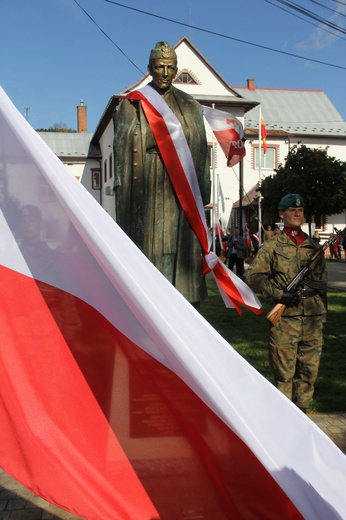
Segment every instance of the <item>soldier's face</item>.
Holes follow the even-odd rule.
[[[153,81],[160,89],[167,90],[170,86],[177,72],[177,63],[175,59],[168,58],[152,59],[148,66],[148,71],[152,77]]]
[[[304,221],[304,208],[302,207],[290,207],[285,210],[279,212],[279,215],[283,220],[284,225],[291,228],[299,228]]]

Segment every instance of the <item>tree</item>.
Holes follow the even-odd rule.
[[[299,193],[305,201],[305,214],[307,221],[311,223],[311,217],[318,215],[329,215],[342,213],[346,208],[346,163],[329,156],[325,150],[308,148],[304,145],[296,145],[291,148],[286,158],[286,163],[275,169],[276,174],[270,176],[263,180],[260,189],[263,198],[262,207],[273,215],[277,215],[277,209],[278,203],[283,196],[289,193]]]
[[[69,128],[68,127],[66,123],[59,122],[61,123],[56,123],[48,128],[49,129],[45,129],[41,128],[35,130],[37,131],[46,132],[57,132],[74,133],[77,131]]]

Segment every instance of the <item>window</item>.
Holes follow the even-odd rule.
[[[189,84],[196,85],[201,84],[197,77],[196,78],[192,72],[187,70],[184,70],[179,72],[177,76],[174,80],[174,84]]]
[[[207,147],[208,153],[208,159],[210,168],[212,169],[212,168],[217,166],[216,147],[215,145],[213,154],[213,144],[209,143],[208,143]],[[214,165],[213,162],[213,161],[215,161]]]
[[[108,182],[107,181],[107,159],[105,159],[104,162],[104,183]]]
[[[191,76],[189,73],[183,72],[175,79],[174,83],[179,84],[196,84],[196,82]]]
[[[111,179],[113,176],[113,161],[112,152],[109,157],[109,178]]]
[[[100,174],[100,170],[98,169],[91,169],[92,187],[92,189],[99,190],[100,190],[100,178],[101,180]]]
[[[261,169],[272,169],[270,170],[277,168],[277,147],[269,147],[269,145],[267,151],[264,155],[263,148],[261,148]],[[254,146],[254,169],[259,169],[259,149],[257,145],[255,148]]]
[[[312,216],[312,222],[316,223],[315,224],[315,228],[323,231],[327,222],[327,218],[326,215],[320,214],[316,214]]]

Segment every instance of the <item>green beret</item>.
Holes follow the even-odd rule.
[[[283,211],[289,207],[304,207],[304,201],[301,195],[299,194],[286,194],[280,201],[278,207],[278,209]]]

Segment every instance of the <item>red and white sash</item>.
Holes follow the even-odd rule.
[[[203,204],[192,156],[179,121],[158,92],[149,85],[137,91],[132,92],[127,95],[127,99],[140,101],[143,110],[153,133],[163,161],[185,215],[192,228],[199,240],[203,251],[203,266],[204,274],[212,271],[222,297],[226,306],[234,308],[241,314],[240,304],[244,305],[257,314],[261,312],[260,308],[261,304],[256,296],[247,285],[224,265],[214,252],[210,251],[212,240],[206,221]]]

